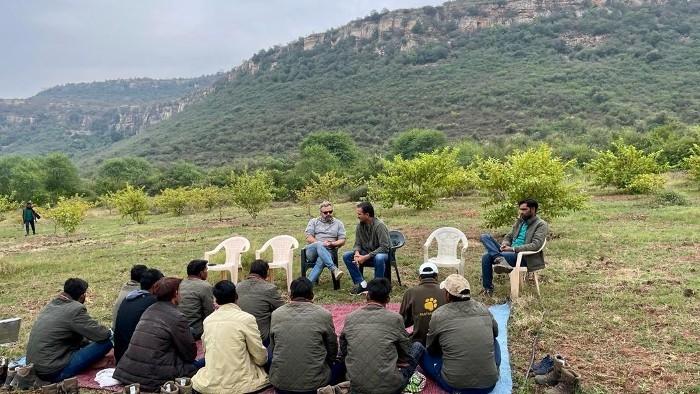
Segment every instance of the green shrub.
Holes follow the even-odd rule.
[[[231,189],[227,187],[208,186],[206,187],[196,189],[192,189],[192,193],[197,195],[200,202],[209,212],[215,208],[217,208],[219,213],[219,220],[222,221],[222,209],[226,206],[232,203],[232,196]]]
[[[619,189],[632,192],[631,186],[637,177],[644,174],[659,174],[668,169],[668,164],[658,164],[657,159],[661,151],[647,154],[631,145],[626,145],[620,142],[614,142],[612,150],[597,152],[597,157],[586,165],[586,169],[594,175],[594,181],[597,185],[604,186],[613,186]],[[653,184],[652,179],[647,177],[638,180],[639,185],[643,189],[645,185]]]
[[[655,193],[662,189],[666,180],[661,175],[657,174],[642,174],[635,177],[625,190],[633,194],[650,194]]]
[[[366,199],[368,192],[368,186],[365,184],[356,187],[352,189],[348,192],[348,198],[352,201],[356,202],[361,200]]]
[[[253,174],[245,173],[235,178],[232,187],[232,200],[234,204],[243,209],[255,220],[259,212],[268,207],[273,198],[272,189],[273,185],[271,176],[266,172],[258,170]]]
[[[685,159],[685,164],[688,170],[690,176],[700,187],[700,146],[696,144],[691,150],[692,154]]]
[[[301,205],[307,208],[307,214],[311,217],[311,204],[315,201],[325,200],[332,201],[337,198],[339,189],[349,184],[349,181],[347,177],[336,173],[335,171],[331,171],[322,175],[314,174],[315,179],[314,179],[302,189],[295,193],[298,201]]]
[[[87,212],[92,205],[77,195],[71,198],[59,197],[56,206],[50,209],[47,216],[55,222],[56,226],[61,228],[67,233],[71,233],[75,232],[78,226],[82,223],[86,216]]]
[[[541,211],[540,215],[548,219],[559,217],[569,212],[582,209],[588,197],[579,190],[576,185],[568,181],[567,170],[575,165],[575,161],[562,162],[561,158],[553,157],[551,148],[545,144],[537,148],[531,148],[525,151],[517,151],[507,157],[502,161],[493,158],[480,160],[475,167],[478,177],[478,187],[480,192],[486,199],[484,205],[491,208],[485,213],[485,224],[489,227],[494,228],[511,224],[516,216],[515,203],[526,198],[532,198],[538,201]]]
[[[168,188],[160,191],[162,192],[154,198],[154,205],[162,211],[170,212],[177,216],[181,216],[186,209],[196,208],[199,202],[197,196],[198,198],[199,193],[193,193],[193,191],[185,187],[179,187],[172,189]]]
[[[391,143],[392,149],[392,156],[399,155],[405,159],[413,159],[420,153],[430,153],[436,150],[444,147],[447,143],[447,139],[444,133],[438,130],[424,129],[411,129],[399,134]]]
[[[656,200],[659,205],[672,206],[684,206],[689,205],[688,198],[684,195],[675,191],[670,190],[666,190],[658,193],[656,197]]]
[[[390,207],[397,203],[412,207],[419,210],[431,208],[440,197],[451,196],[464,185],[468,178],[468,172],[460,166],[457,160],[458,150],[450,148],[446,148],[432,153],[419,153],[415,159],[405,160],[401,156],[397,156],[391,161],[384,160],[384,170],[370,181],[368,196],[370,200],[380,201],[385,207]]]
[[[4,195],[0,195],[0,221],[5,219],[5,214],[9,211],[16,209],[20,206],[18,202],[14,201],[13,196]]]
[[[123,218],[128,216],[137,223],[141,224],[145,223],[145,216],[149,209],[149,204],[148,197],[144,190],[144,187],[136,188],[127,183],[125,188],[116,192],[112,196],[113,200],[113,204],[120,213]]]

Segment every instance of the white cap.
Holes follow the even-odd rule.
[[[418,271],[419,275],[427,275],[434,274],[438,273],[438,268],[435,263],[429,262],[425,262],[420,266]]]

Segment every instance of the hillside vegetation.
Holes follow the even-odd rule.
[[[591,7],[579,12],[556,9],[530,23],[465,31],[457,28],[455,16],[439,6],[407,11],[416,21],[412,28],[373,34],[368,38],[338,37],[338,30],[328,31],[313,48],[304,50],[304,40],[263,51],[216,84],[213,92],[181,113],[128,140],[122,141],[91,161],[113,156],[136,155],[162,162],[185,156],[201,164],[215,165],[243,157],[284,154],[294,149],[305,134],[324,129],[349,131],[360,145],[380,152],[393,134],[415,126],[441,129],[452,139],[467,135],[490,139],[519,132],[539,139],[554,134],[564,135],[584,134],[597,127],[616,128],[627,126],[643,131],[657,124],[657,118],[672,117],[689,124],[700,122],[700,97],[696,86],[700,78],[700,6],[683,1],[673,1],[663,5],[632,7],[610,1],[607,7]],[[382,20],[384,14],[374,14],[349,25],[360,30],[374,19]],[[479,16],[485,10],[476,5],[466,8],[466,14]]]

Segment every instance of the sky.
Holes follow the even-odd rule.
[[[0,0],[0,98],[26,98],[52,86],[73,82],[87,82],[139,77],[161,78],[190,77],[230,70],[258,51],[279,44],[283,45],[303,36],[343,25],[354,19],[368,15],[373,10],[407,8],[442,4],[442,0],[160,0]]]

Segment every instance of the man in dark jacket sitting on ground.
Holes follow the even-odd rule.
[[[263,344],[267,347],[269,344],[269,338],[271,315],[273,311],[285,304],[280,293],[274,284],[267,281],[269,273],[269,265],[266,261],[260,260],[256,260],[251,264],[250,273],[246,279],[237,284],[236,288],[238,295],[238,304],[241,310],[254,316],[257,322]]]
[[[75,376],[106,355],[112,348],[110,329],[102,325],[89,316],[84,305],[88,284],[85,280],[77,278],[69,278],[64,285],[64,291],[60,294],[41,310],[31,330],[27,347],[27,361],[34,364],[35,372],[40,379],[51,382],[57,382]]]
[[[437,280],[438,268],[433,262],[426,262],[421,265],[419,269],[420,282],[418,286],[408,289],[405,293],[401,304],[399,313],[403,316],[405,327],[413,326],[413,331],[410,339],[415,342],[421,342],[424,346],[430,321],[432,314],[437,308],[445,303],[444,291],[439,286]]]

